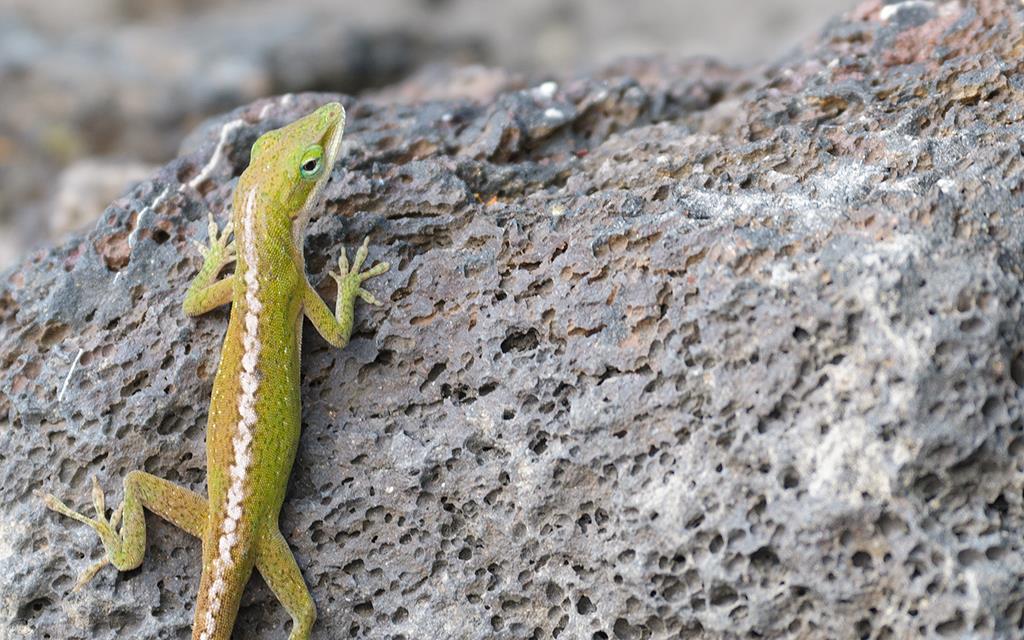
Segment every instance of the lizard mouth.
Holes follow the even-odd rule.
[[[346,116],[344,108],[338,103],[333,103],[328,106],[337,108],[338,114],[335,121],[326,134],[323,146],[324,150],[325,169],[320,181],[326,182],[333,170],[334,165],[338,158],[340,150],[340,146],[345,126]],[[317,187],[322,187],[319,181]]]

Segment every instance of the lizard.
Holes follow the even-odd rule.
[[[233,194],[232,217],[221,232],[210,212],[207,245],[197,243],[204,261],[183,299],[183,312],[193,317],[231,302],[231,311],[212,390],[206,429],[207,497],[137,469],[123,479],[123,503],[107,518],[103,491],[93,475],[92,495],[96,518],[84,517],[52,495],[43,496],[47,507],[94,528],[105,549],[105,556],[81,575],[76,591],[108,563],[123,572],[138,567],[144,558],[146,533],[144,507],[202,540],[202,569],[192,629],[192,640],[229,640],[244,588],[255,567],[293,620],[289,640],[307,640],[316,617],[316,607],[290,549],[277,522],[300,437],[301,408],[299,379],[302,317],[306,317],[329,344],[342,349],[351,337],[356,300],[381,304],[362,284],[390,269],[385,261],[361,271],[368,254],[368,237],[359,247],[350,266],[344,248],[332,276],[339,288],[333,313],[307,279],[303,249],[305,230],[311,213],[318,205],[339,153],[345,122],[345,109],[335,101],[283,127],[260,136],[252,147],[249,165],[239,178]],[[217,279],[230,263],[236,263],[232,274]]]

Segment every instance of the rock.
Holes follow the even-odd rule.
[[[55,176],[71,163],[84,159],[116,157],[161,164],[174,156],[181,138],[201,120],[267,95],[316,89],[356,93],[392,83],[427,64],[475,62],[548,77],[552,70],[594,68],[627,53],[666,51],[677,54],[714,53],[730,61],[771,59],[848,4],[848,0],[719,0],[714,3],[682,3],[671,0],[642,0],[626,6],[618,0],[589,0],[585,3],[518,0],[514,3],[484,3],[462,0],[306,0],[284,3],[277,0],[90,0],[8,0],[0,5],[0,244],[0,271],[14,264],[34,246],[64,242],[41,217],[55,208]],[[458,95],[442,85],[437,92],[450,100]]]
[[[63,30],[49,32],[16,12],[0,7],[0,153],[0,233],[32,246],[41,238],[62,239],[51,231],[62,224],[39,223],[39,215],[53,207],[64,208],[55,201],[54,177],[75,160],[113,156],[161,163],[173,155],[183,135],[202,119],[265,95],[327,87],[349,92],[385,85],[409,74],[426,59],[449,60],[481,55],[481,46],[477,38],[417,32],[412,25],[393,27],[366,23],[356,26],[331,5],[300,9],[277,2],[259,2],[144,23],[92,26],[72,7]],[[0,242],[0,268],[7,268],[22,251],[10,255]],[[118,22],[100,10],[93,21]],[[149,7],[147,11],[173,13],[176,7]],[[45,11],[60,16],[60,11],[49,5]],[[60,0],[60,5],[84,3]],[[118,7],[106,6],[114,14]]]
[[[303,361],[304,432],[281,523],[319,607],[315,638],[819,638],[1014,637],[1024,624],[1021,541],[1024,530],[1024,328],[1021,324],[1024,228],[1024,73],[1021,5],[981,1],[912,11],[870,1],[830,25],[817,42],[766,71],[735,71],[704,61],[634,60],[558,83],[510,90],[496,77],[488,100],[463,97],[481,77],[457,83],[459,98],[397,101],[348,99],[349,129],[324,212],[312,225],[306,248],[311,281],[331,300],[335,292],[324,272],[342,250],[370,234],[373,257],[395,265],[371,286],[385,306],[359,309],[354,342],[339,352],[307,329]],[[0,295],[0,419],[10,422],[0,443],[0,497],[3,501],[2,620],[14,637],[188,637],[198,578],[199,543],[152,517],[146,563],[128,575],[105,570],[79,595],[67,590],[101,550],[92,532],[44,510],[32,491],[51,490],[85,506],[93,472],[116,503],[125,473],[140,468],[201,491],[204,485],[203,427],[226,311],[186,320],[179,311],[181,296],[201,262],[187,240],[203,238],[207,208],[223,219],[228,196],[255,137],[336,96],[307,94],[253,103],[205,128],[205,142],[110,206],[96,228],[5,273]],[[288,617],[257,580],[244,598],[237,637],[285,638]]]

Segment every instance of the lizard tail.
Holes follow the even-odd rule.
[[[204,560],[194,619],[192,636],[193,640],[230,640],[231,634],[238,612],[243,591],[253,570],[252,554],[245,550],[237,547],[226,554],[221,554],[220,546],[226,547],[224,536],[214,537],[213,548],[208,550],[209,544],[204,540]]]

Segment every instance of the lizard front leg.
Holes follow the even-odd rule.
[[[123,484],[124,500],[108,520],[105,515],[106,510],[104,494],[94,475],[92,494],[96,517],[89,518],[71,509],[53,495],[44,495],[44,502],[48,508],[92,527],[100,537],[106,551],[106,556],[83,573],[74,590],[78,590],[106,564],[112,564],[122,572],[139,567],[144,557],[146,533],[144,507],[194,536],[201,537],[206,524],[207,501],[194,492],[147,473],[134,470],[126,476]],[[118,525],[123,520],[119,530]]]
[[[230,301],[234,282],[233,274],[218,281],[214,281],[224,267],[236,260],[235,240],[227,241],[233,230],[233,224],[229,221],[222,232],[218,233],[218,226],[210,212],[208,227],[208,245],[194,242],[204,258],[203,266],[190,285],[183,302],[183,309],[186,314],[192,316],[203,314]]]
[[[384,262],[375,265],[365,271],[359,272],[368,254],[368,238],[366,238],[356,253],[350,269],[344,248],[339,259],[339,271],[329,273],[338,285],[338,294],[335,311],[333,315],[317,293],[307,281],[303,297],[304,311],[323,338],[336,347],[344,347],[349,341],[353,327],[355,302],[357,298],[374,305],[382,304],[361,285],[368,279],[385,273],[391,266]]]

